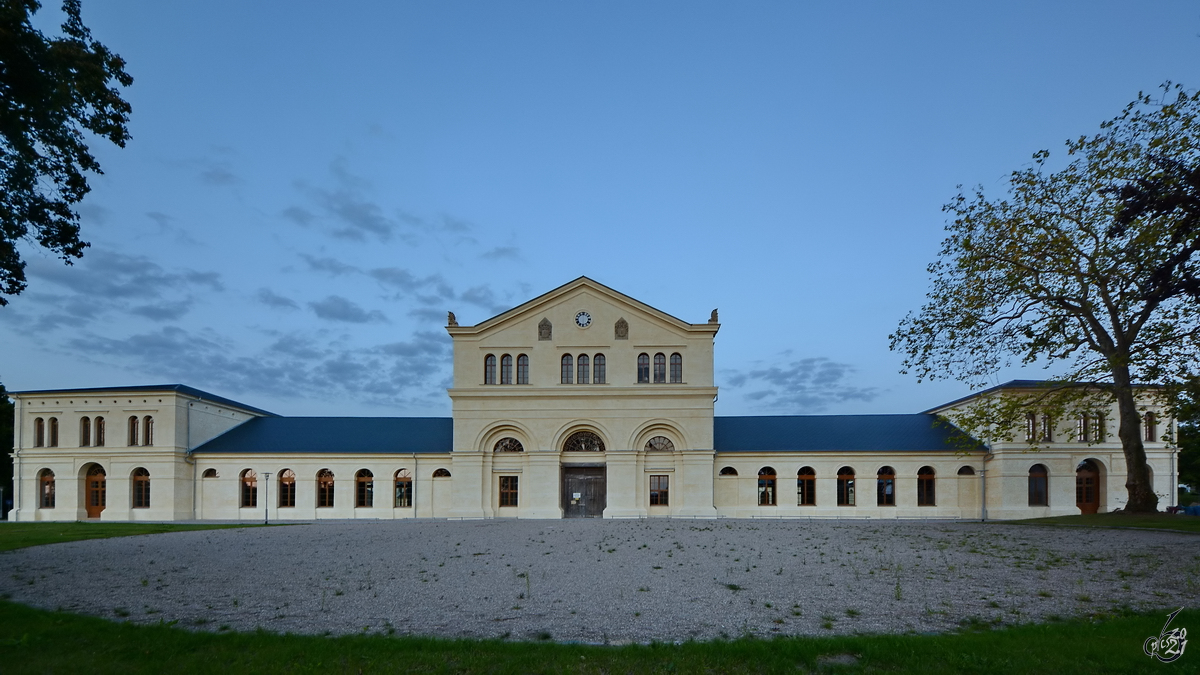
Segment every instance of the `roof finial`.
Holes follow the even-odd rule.
[[[718,309],[713,309],[708,323],[719,323],[718,316]]]
[[[450,311],[448,313],[448,326],[453,327],[459,325],[456,318],[454,312]]]

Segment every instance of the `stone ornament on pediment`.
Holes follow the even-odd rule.
[[[543,318],[538,325],[538,339],[541,341],[552,340],[552,324],[547,318]]]
[[[710,320],[709,318],[709,323],[716,324],[714,323],[719,323],[718,316],[718,310],[714,309],[711,313]]]
[[[620,318],[615,324],[614,331],[615,339],[624,340],[628,339],[629,326],[627,321],[623,318]]]
[[[454,327],[459,325],[454,314],[451,310],[448,314],[447,325],[453,327]]]

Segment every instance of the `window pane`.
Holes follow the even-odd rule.
[[[504,355],[501,360],[501,384],[512,384],[512,357],[509,355]]]
[[[577,362],[577,372],[578,376],[577,381],[578,384],[588,384],[590,367],[589,358],[587,355],[579,355]]]
[[[572,374],[573,364],[571,355],[563,355],[561,363],[561,383],[566,384],[572,384]]]
[[[597,384],[602,384],[606,383],[606,360],[604,354],[596,354],[593,361],[594,367],[594,375],[593,382]]]
[[[682,372],[682,356],[677,353],[671,355],[670,370],[670,381],[673,383],[683,383]]]
[[[517,384],[529,384],[529,361],[527,355],[519,355],[517,361]]]
[[[654,377],[653,381],[656,383],[666,383],[666,359],[664,354],[659,353],[654,356]]]

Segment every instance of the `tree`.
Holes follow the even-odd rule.
[[[1179,482],[1188,485],[1192,492],[1200,491],[1200,378],[1192,378],[1179,384],[1173,391],[1173,413],[1178,421],[1178,437],[1176,441],[1180,448],[1179,465]]]
[[[3,489],[3,499],[0,503],[0,514],[4,513],[6,501],[13,498],[13,472],[14,468],[12,455],[14,438],[15,412],[15,405],[9,397],[4,385],[0,383],[0,485]]]
[[[126,125],[131,109],[111,82],[128,87],[134,80],[124,71],[125,61],[93,39],[80,18],[80,0],[63,0],[63,36],[49,39],[31,26],[30,17],[41,8],[38,0],[0,0],[0,307],[9,303],[4,296],[21,294],[27,284],[18,244],[29,239],[52,251],[67,264],[81,257],[88,243],[80,240],[79,218],[73,208],[90,190],[84,172],[103,173],[85,142],[85,132],[105,138],[122,148],[130,137]]]
[[[902,372],[913,372],[919,379],[956,378],[975,388],[986,386],[997,371],[1017,361],[1065,370],[1033,395],[993,397],[987,404],[951,421],[972,435],[1010,438],[1032,408],[1083,413],[1099,404],[1116,402],[1119,416],[1118,432],[1127,464],[1128,511],[1145,512],[1157,510],[1143,444],[1141,406],[1148,395],[1160,395],[1167,389],[1143,386],[1179,383],[1195,375],[1200,337],[1200,303],[1191,296],[1200,259],[1200,228],[1189,227],[1189,208],[1151,199],[1140,209],[1130,199],[1161,185],[1160,193],[1185,193],[1180,167],[1197,166],[1200,153],[1200,96],[1166,82],[1162,102],[1142,93],[1095,135],[1066,142],[1068,164],[1052,172],[1049,150],[1034,153],[1032,166],[1012,172],[1005,197],[990,200],[980,188],[959,195],[942,209],[952,215],[938,261],[928,266],[933,285],[920,312],[908,315],[890,338],[892,349],[905,353]]]

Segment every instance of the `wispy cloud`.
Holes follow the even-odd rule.
[[[743,396],[762,407],[799,412],[820,412],[835,403],[850,401],[871,401],[880,394],[876,387],[858,387],[847,381],[856,370],[849,364],[838,363],[824,357],[817,357],[788,361],[785,354],[780,356],[779,363],[743,371],[726,371],[726,386],[732,389],[750,388]]]
[[[254,296],[255,300],[265,305],[278,309],[299,309],[299,305],[294,301],[289,298],[280,295],[266,288],[260,288]]]
[[[349,299],[335,295],[331,295],[322,300],[307,303],[314,311],[319,318],[334,321],[353,323],[387,322],[386,317],[378,310],[366,310]]]

